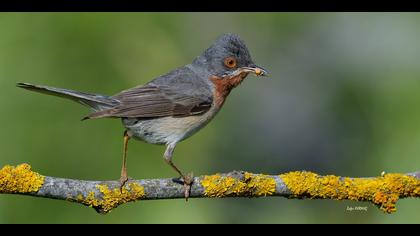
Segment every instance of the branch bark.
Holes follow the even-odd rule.
[[[396,209],[395,205],[398,199],[409,197],[420,198],[420,171],[408,174],[383,174],[379,177],[361,178],[342,177],[331,175],[322,176],[311,172],[303,171],[291,172],[279,175],[271,175],[255,174],[242,171],[234,171],[224,174],[206,175],[194,178],[189,197],[194,198],[253,197],[278,196],[289,198],[310,199],[328,199],[362,201],[370,201],[386,213],[393,213]],[[0,170],[0,193],[7,194],[20,194],[53,199],[66,200],[90,206],[100,213],[106,213],[124,203],[139,200],[169,199],[184,198],[183,184],[175,179],[154,179],[130,180],[121,191],[119,187],[119,181],[92,181],[69,179],[55,177],[43,176],[33,171],[28,164],[22,164],[15,167],[7,165]]]

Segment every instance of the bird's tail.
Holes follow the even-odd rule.
[[[119,104],[119,101],[110,97],[102,95],[86,93],[67,89],[57,88],[46,86],[38,85],[34,85],[26,83],[17,83],[17,87],[23,88],[29,90],[41,93],[67,98],[89,107],[95,112],[111,108]]]

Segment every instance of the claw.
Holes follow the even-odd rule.
[[[126,183],[128,182],[129,178],[126,176],[121,176],[120,179],[120,191],[122,194],[122,190]]]
[[[194,177],[192,172],[184,176],[183,177],[184,189],[184,193],[185,199],[187,202],[190,195],[191,187],[193,183]]]

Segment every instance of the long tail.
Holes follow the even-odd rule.
[[[17,83],[17,87],[23,88],[28,90],[46,94],[65,98],[70,99],[88,107],[92,109],[96,112],[113,107],[119,104],[118,100],[102,95],[86,93],[76,91],[67,89],[56,88],[47,86],[29,84],[27,83]]]

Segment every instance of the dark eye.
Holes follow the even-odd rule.
[[[230,57],[225,58],[224,62],[225,66],[229,68],[233,68],[236,67],[236,59],[234,57],[230,56]]]

